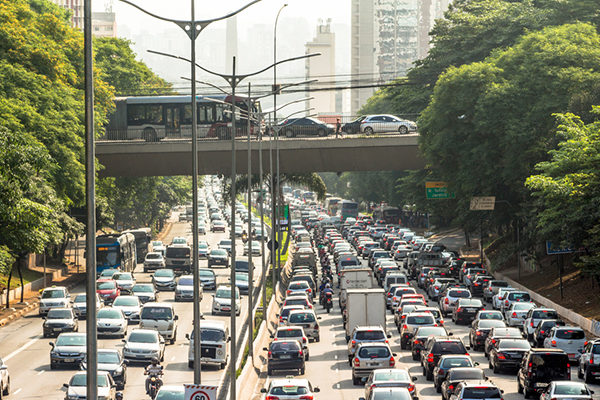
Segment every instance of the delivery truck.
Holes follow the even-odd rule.
[[[347,289],[370,289],[376,287],[373,272],[370,268],[362,267],[360,268],[344,269],[340,274],[339,279],[341,292],[339,298],[339,303],[341,310],[345,309],[346,305]]]
[[[345,332],[346,340],[349,340],[350,335],[356,326],[381,326],[386,330],[386,302],[384,289],[378,288],[373,288],[371,289],[347,289],[346,309],[343,312],[345,327]]]

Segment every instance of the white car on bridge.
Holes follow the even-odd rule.
[[[402,134],[406,134],[410,132],[417,132],[417,127],[416,123],[391,115],[369,115],[361,122],[360,129],[361,132],[367,134],[390,132],[398,132]]]

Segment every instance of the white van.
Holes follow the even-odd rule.
[[[139,329],[150,329],[158,331],[165,339],[170,341],[171,345],[175,343],[177,332],[177,324],[178,316],[176,315],[172,304],[155,302],[148,302],[141,308]]]
[[[409,284],[408,279],[406,275],[401,273],[390,273],[386,274],[385,279],[383,283],[383,287],[387,294],[392,284]]]
[[[231,339],[228,326],[224,321],[216,320],[200,320],[201,338],[201,364],[218,364],[220,369],[224,369],[228,362],[229,356],[229,348],[228,344]],[[194,331],[190,334],[186,334],[186,337],[189,341],[188,362],[188,368],[194,368]]]

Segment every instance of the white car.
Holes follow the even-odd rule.
[[[129,322],[139,322],[140,318],[141,303],[139,297],[135,295],[119,295],[114,301],[112,305],[113,308],[121,310]]]
[[[260,256],[261,254],[261,247],[260,242],[256,241],[252,240],[254,241],[251,241],[251,247],[252,255]],[[243,255],[248,255],[250,241],[248,241],[244,246],[244,250]]]
[[[194,297],[194,284],[193,286],[194,279],[193,275],[183,275],[178,278],[174,298],[175,302],[180,301],[189,300],[193,301]]]
[[[360,130],[362,133],[369,134],[384,132],[398,132],[402,134],[406,134],[410,132],[417,132],[417,126],[414,122],[402,119],[393,115],[385,114],[387,115],[370,115],[361,121]]]
[[[143,269],[144,273],[151,271],[154,271],[158,269],[165,268],[165,260],[163,252],[150,252],[146,254],[146,256],[143,265]]]
[[[1,394],[0,399],[4,396],[8,396],[10,393],[10,375],[8,370],[8,366],[4,363],[2,359],[0,357],[0,388]]]
[[[508,288],[500,288],[497,293],[493,296],[492,300],[492,304],[493,308],[497,310],[501,310],[501,307],[504,300],[504,298],[509,292],[516,291],[517,289],[510,287],[506,287]]]
[[[39,308],[39,315],[42,316],[46,315],[51,308],[65,308],[70,306],[70,296],[68,291],[66,287],[60,286],[55,287],[45,288],[42,292],[40,297]]]
[[[166,247],[162,241],[152,241],[151,245],[152,251],[152,252],[156,252],[160,253],[164,256],[166,252]]]
[[[537,306],[533,303],[527,302],[518,302],[512,304],[509,309],[506,310],[505,314],[505,318],[508,326],[515,326],[522,327],[523,321],[526,317],[529,311]]]
[[[97,318],[97,331],[99,336],[117,336],[123,338],[127,331],[128,322],[125,316],[121,310],[110,307],[106,307],[98,311]]]
[[[62,384],[66,389],[66,394],[65,399],[85,399],[87,392],[87,371],[79,371],[74,374],[68,383]],[[97,391],[98,399],[111,400],[116,400],[116,386],[110,374],[106,371],[98,371],[97,376]]]
[[[132,273],[128,272],[120,272],[113,275],[112,279],[116,281],[117,285],[122,293],[131,293],[132,289],[136,282],[135,278],[134,278]]]
[[[270,381],[268,388],[262,388],[260,393],[266,393],[266,398],[271,399],[309,399],[314,398],[314,394],[321,390],[317,387],[313,387],[307,379],[289,379],[274,379]]]
[[[87,312],[86,294],[77,294],[72,302],[72,307],[75,314],[78,318],[86,318]],[[96,302],[96,312],[102,307],[104,303],[100,300],[99,295],[95,292]]]
[[[124,341],[123,356],[126,360],[144,362],[148,362],[155,358],[161,361],[164,361],[165,342],[164,338],[156,330],[139,329],[135,329],[130,332],[128,339]]]
[[[212,315],[221,314],[230,314],[232,310],[231,299],[231,286],[226,286],[222,285],[222,286],[217,287],[215,294],[213,295],[212,310]],[[241,311],[241,305],[239,289],[235,286],[235,309],[236,315],[240,315]]]

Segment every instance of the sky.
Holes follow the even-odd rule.
[[[350,70],[350,0],[288,0],[279,20],[277,32],[277,42],[278,60],[305,54],[304,44],[313,39],[319,20],[331,19],[332,29],[336,34],[336,73],[347,74]],[[117,19],[117,35],[132,40],[134,49],[140,59],[147,63],[155,72],[165,79],[176,84],[176,88],[184,87],[180,77],[189,76],[189,66],[182,62],[151,54],[146,51],[151,49],[188,57],[189,53],[189,41],[182,29],[172,23],[158,20],[119,0],[112,0],[112,7]],[[273,27],[277,13],[286,0],[262,0],[237,15],[238,50],[237,55],[238,71],[242,73],[255,71],[273,63]],[[222,21],[210,24],[198,37],[197,48],[198,63],[210,69],[220,72],[230,72],[226,66],[225,45],[226,22]],[[190,0],[130,0],[148,11],[167,18],[185,20],[190,19]],[[219,1],[209,0],[195,0],[196,19],[208,19],[218,17],[243,7],[248,1],[234,0]],[[296,61],[279,67],[277,72],[283,82],[297,82],[304,79],[305,72],[304,61]],[[272,71],[251,79],[254,84],[272,82]],[[200,73],[198,78],[221,86],[225,81]],[[103,11],[109,0],[95,0],[94,11]],[[305,94],[298,94],[282,100],[292,100]],[[270,106],[264,103],[262,108]]]

